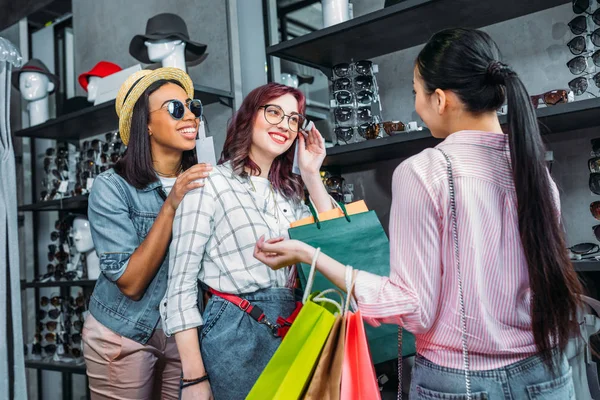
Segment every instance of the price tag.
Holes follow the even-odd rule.
[[[58,192],[62,193],[66,193],[68,189],[69,181],[64,181],[63,179],[60,184],[58,190]]]
[[[92,189],[94,178],[87,178],[86,184],[86,188],[88,192]]]

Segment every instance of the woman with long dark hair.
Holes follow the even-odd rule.
[[[145,70],[134,73],[120,88],[116,101],[120,135],[128,150],[113,168],[96,177],[90,196],[88,213],[93,241],[100,260],[101,273],[91,296],[89,308],[90,314],[85,321],[82,334],[84,354],[92,399],[174,399],[178,397],[181,374],[181,363],[174,339],[165,337],[160,325],[159,304],[166,290],[167,282],[168,249],[174,215],[185,193],[203,185],[201,180],[207,176],[212,167],[197,163],[194,148],[202,111],[200,100],[193,100],[194,92],[192,81],[184,71],[176,68],[161,68],[153,71]]]
[[[319,256],[317,268],[342,289],[355,274],[356,283],[354,295],[364,318],[372,324],[397,323],[416,335],[418,354],[412,380],[411,398],[465,399],[470,391],[472,399],[571,399],[575,397],[569,366],[563,353],[570,336],[580,332],[575,317],[582,289],[569,258],[560,221],[558,191],[548,172],[545,162],[545,151],[530,98],[517,73],[502,62],[497,45],[485,32],[469,29],[450,29],[435,34],[417,56],[414,71],[415,109],[435,137],[445,140],[434,149],[427,149],[401,163],[394,173],[390,231],[391,272],[387,278],[360,271],[353,275],[351,269],[324,255]],[[257,242],[256,257],[275,269],[298,262],[311,262],[315,249],[301,242],[276,239]],[[508,134],[503,133],[496,112],[506,100],[508,105]]]
[[[235,400],[245,398],[280,343],[286,325],[280,319],[290,319],[297,307],[293,291],[295,285],[295,268],[287,268],[273,271],[253,257],[254,244],[262,236],[277,237],[286,232],[291,222],[311,214],[303,202],[305,184],[316,209],[321,212],[332,209],[333,204],[321,180],[319,170],[325,155],[324,141],[316,127],[305,133],[305,97],[299,90],[271,82],[250,92],[230,122],[221,159],[202,189],[189,192],[182,201],[175,218],[170,253],[169,282],[162,316],[167,334],[174,335],[181,355],[183,372],[182,399],[204,399]],[[202,313],[197,303],[199,283],[210,297]],[[302,176],[292,174],[295,145],[298,146],[298,164]]]

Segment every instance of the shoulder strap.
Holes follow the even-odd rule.
[[[459,253],[457,226],[457,224],[455,193],[452,167],[450,159],[444,151],[438,148],[446,160],[449,185],[449,190],[451,214],[452,232],[454,245],[455,261],[456,265],[459,290],[459,301],[462,337],[463,364],[465,375],[465,381],[467,394],[467,398],[471,400],[471,391],[469,367],[469,357],[467,347],[466,311],[465,313],[462,277]]]

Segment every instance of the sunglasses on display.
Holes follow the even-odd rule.
[[[568,25],[572,33],[576,35],[580,35],[588,30],[588,26],[587,21],[588,19],[586,15],[578,15],[569,22]],[[595,25],[600,26],[600,7],[591,14],[587,13],[585,14],[591,15],[592,20]]]
[[[367,60],[362,60],[354,63],[353,65],[348,63],[342,63],[335,65],[332,69],[335,76],[342,78],[348,76],[354,67],[355,72],[360,75],[368,75],[372,73],[372,62]]]
[[[54,296],[50,298],[46,296],[42,296],[40,300],[40,305],[43,307],[49,306],[47,305],[50,304],[55,307],[61,306],[62,302],[62,298],[58,296]]]
[[[56,351],[57,347],[55,344],[51,344],[44,346],[41,345],[41,343],[34,343],[32,347],[32,354],[37,355],[42,355],[42,351],[43,349],[45,353],[49,355],[53,355]]]
[[[293,112],[289,115],[286,115],[283,110],[280,106],[268,104],[258,107],[264,109],[264,117],[267,122],[272,125],[279,125],[287,116],[288,120],[288,127],[291,131],[296,132],[303,130],[307,127],[308,121],[305,116],[299,113]]]
[[[576,255],[589,255],[597,253],[600,251],[600,247],[597,244],[593,243],[580,243],[568,248],[571,252],[572,253]]]
[[[352,88],[352,82],[349,78],[346,77],[337,79],[333,82],[334,90],[348,90]]]
[[[577,14],[581,14],[586,12],[590,6],[590,0],[573,0],[572,3],[572,8],[574,13]]]
[[[589,177],[589,189],[595,194],[600,195],[600,173],[591,173]]]
[[[169,101],[162,105],[160,109],[149,112],[152,113],[166,108],[171,117],[175,120],[181,120],[184,116],[186,107],[191,111],[195,118],[201,118],[203,113],[203,108],[202,103],[199,99],[195,99],[187,100],[185,104],[179,100],[174,99]]]
[[[333,95],[335,100],[339,105],[345,105],[352,104],[353,100],[353,95],[350,91],[346,90],[341,90],[333,93]]]
[[[373,86],[373,77],[371,76],[359,76],[355,78],[354,79],[354,83],[356,88],[359,89],[371,89]]]
[[[96,139],[95,139],[91,141],[89,141],[87,140],[82,143],[82,150],[86,151],[91,149],[99,152],[101,144],[100,140]]]
[[[372,121],[373,117],[372,113],[371,108],[367,106],[368,107],[361,107],[357,108],[356,112],[357,114],[357,118],[361,121],[366,121],[364,122]]]
[[[600,220],[600,201],[595,201],[590,204],[590,211],[592,215],[595,219]]]
[[[568,102],[568,91],[563,89],[559,89],[557,90],[552,90],[541,94],[535,95],[530,96],[534,108],[537,108],[540,102],[548,106],[553,106],[557,104],[566,103]]]
[[[583,76],[575,78],[568,83],[569,87],[576,97],[586,93],[586,92],[596,97],[596,96],[591,93],[587,92],[587,91],[589,87],[589,80],[592,80],[596,86],[596,87],[600,88],[600,73],[596,73],[593,77],[590,78]]]
[[[117,132],[110,132],[105,134],[105,139],[107,143],[109,143],[118,142],[120,139],[118,130]]]
[[[591,57],[587,56],[579,56],[575,57],[567,62],[568,67],[570,72],[574,75],[579,75],[585,72],[589,67],[587,59],[591,58],[594,65],[596,66],[600,66],[600,51],[596,51]],[[600,41],[600,35],[599,38]]]
[[[343,106],[335,108],[334,113],[334,114],[336,121],[341,122],[347,122],[351,120],[354,114],[354,109],[351,107],[346,107]]]
[[[339,126],[334,129],[334,132],[337,138],[342,141],[346,143],[347,143],[351,140],[352,140],[354,133],[354,128],[352,127],[339,127]]]
[[[38,317],[40,320],[45,319],[47,315],[49,318],[54,320],[58,319],[61,313],[61,309],[52,309],[48,311],[44,310],[38,310]]]
[[[374,96],[373,92],[369,90],[362,90],[357,93],[356,94],[356,99],[358,104],[369,105],[373,102]]]

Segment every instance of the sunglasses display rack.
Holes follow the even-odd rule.
[[[379,137],[378,121],[380,120],[381,107],[375,74],[378,70],[377,66],[367,59],[350,63],[343,63],[335,65],[332,70],[332,94],[331,105],[335,121],[335,126],[334,130],[338,144],[347,144]]]
[[[568,24],[571,33],[575,35],[567,44],[567,46],[574,57],[567,62],[567,66],[570,72],[577,76],[568,82],[568,86],[575,96],[581,96],[585,94],[593,97],[597,97],[600,86],[600,72],[597,70],[600,65],[600,8],[596,0],[573,0],[572,5],[572,9],[575,16]],[[595,93],[590,90],[595,87]]]

